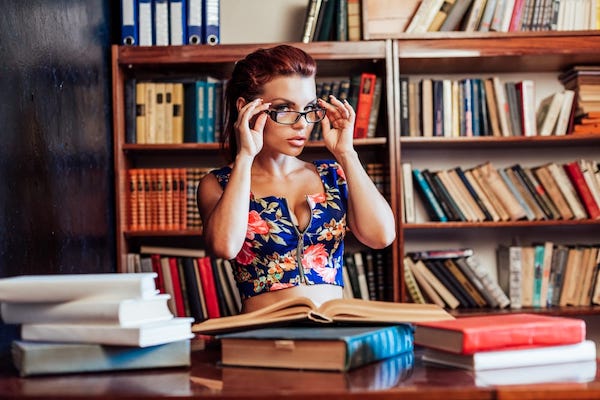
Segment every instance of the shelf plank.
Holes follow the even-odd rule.
[[[493,222],[430,222],[403,224],[403,230],[429,230],[452,229],[472,229],[489,228],[493,229],[500,228],[529,227],[533,228],[538,227],[556,227],[579,226],[600,225],[600,220],[583,219],[585,220],[552,220],[530,221],[515,221]]]
[[[573,65],[582,64],[600,64],[600,36],[597,31],[553,31],[551,32],[528,32],[473,34],[442,34],[408,35],[400,37],[396,42],[401,74],[420,74],[435,73],[439,74],[456,73],[471,73],[484,71],[488,73],[511,72],[551,72],[562,71]]]
[[[530,313],[551,315],[560,316],[571,316],[594,315],[600,314],[600,306],[567,306],[565,307],[558,307],[540,308],[526,307],[519,309],[494,309],[490,308],[470,309],[459,309],[449,310],[449,313],[456,317],[466,317],[486,315],[512,314],[517,313]]]
[[[491,136],[475,137],[410,137],[406,136],[400,138],[401,149],[438,148],[488,148],[535,147],[542,146],[550,148],[555,147],[590,145],[600,145],[600,132],[596,134],[581,134],[558,136],[533,136],[495,137]]]

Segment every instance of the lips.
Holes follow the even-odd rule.
[[[288,140],[289,143],[295,146],[303,146],[307,140],[306,137],[301,136],[297,136],[289,139]]]

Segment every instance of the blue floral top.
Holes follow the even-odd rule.
[[[303,284],[330,284],[343,286],[342,271],[344,247],[343,241],[346,231],[347,187],[344,173],[339,164],[331,160],[313,161],[326,192],[306,196],[311,210],[310,222],[302,233],[292,221],[291,214],[285,198],[270,196],[256,199],[251,193],[246,239],[234,263],[234,275],[242,298],[247,298],[263,293]],[[227,166],[220,169],[211,171],[224,189],[227,184],[232,170]]]

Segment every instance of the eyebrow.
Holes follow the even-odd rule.
[[[291,100],[284,98],[275,98],[270,100],[272,104],[273,103],[281,101],[281,104],[296,105],[297,105],[297,103]],[[309,106],[313,106],[313,105],[317,104],[318,99],[316,96],[315,98],[306,104],[305,108]]]

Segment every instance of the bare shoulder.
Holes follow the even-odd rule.
[[[196,192],[196,198],[197,204],[201,213],[205,210],[211,209],[221,196],[223,192],[223,190],[216,176],[211,173],[207,173],[199,182]]]

